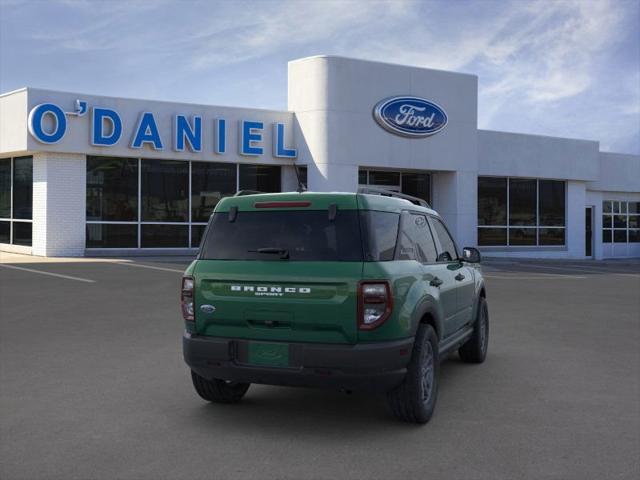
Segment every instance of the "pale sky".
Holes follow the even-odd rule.
[[[640,154],[640,0],[474,1],[332,1],[216,1],[120,0],[102,1],[0,0],[0,93],[27,86],[92,94],[260,108],[286,109],[287,61],[305,56],[331,54],[470,73],[479,75],[479,128],[599,140],[602,150]]]

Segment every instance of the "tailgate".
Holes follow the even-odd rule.
[[[199,260],[194,275],[196,280],[195,315],[197,332],[202,335],[276,341],[331,343],[355,343],[357,339],[357,286],[362,274],[362,262],[318,262]],[[216,309],[212,312],[204,312],[201,305],[210,305]]]

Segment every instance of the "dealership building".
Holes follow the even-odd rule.
[[[218,200],[241,190],[272,192],[297,190],[299,176],[311,191],[355,191],[361,186],[378,186],[425,199],[443,216],[460,246],[478,246],[485,256],[585,259],[640,256],[640,156],[599,151],[599,141],[478,130],[478,78],[473,75],[329,56],[315,56],[288,63],[288,110],[278,111],[119,98],[26,88],[0,95],[0,250],[44,256],[72,256],[195,253],[209,216]]]

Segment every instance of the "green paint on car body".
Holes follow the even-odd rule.
[[[364,385],[391,389],[407,375],[412,346],[421,326],[429,325],[437,339],[439,353],[443,355],[472,341],[480,299],[486,296],[480,265],[469,260],[478,252],[467,248],[461,256],[436,211],[393,196],[346,193],[292,193],[245,195],[223,198],[214,209],[197,259],[184,272],[194,279],[193,307],[196,321],[186,321],[185,359],[199,380],[194,382],[202,396],[202,381],[252,382],[291,385],[334,385],[339,388]]]

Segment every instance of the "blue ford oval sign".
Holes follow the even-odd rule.
[[[403,136],[417,138],[433,135],[443,129],[446,125],[448,120],[445,111],[434,103],[417,97],[405,96],[398,96],[383,100],[374,107],[374,118],[381,127],[392,133]]]

